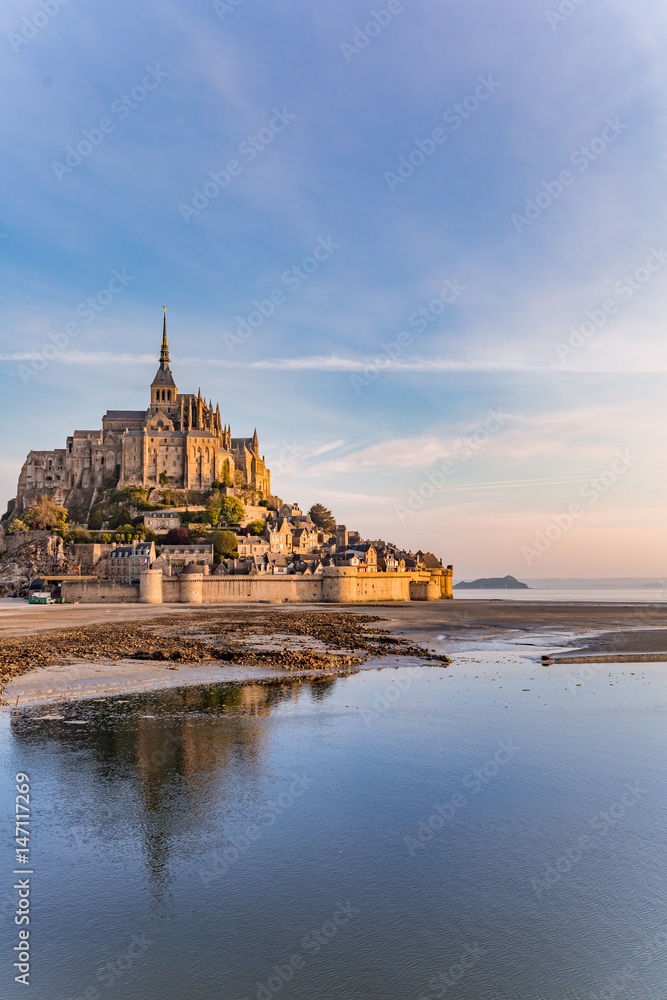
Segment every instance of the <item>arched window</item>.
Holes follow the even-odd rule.
[[[167,397],[168,401],[171,401],[171,390],[168,390],[167,393]]]

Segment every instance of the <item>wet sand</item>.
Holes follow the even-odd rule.
[[[65,605],[31,606],[20,604],[0,604],[0,651],[6,638],[34,636],[38,647],[49,648],[49,633],[58,630],[145,622],[159,634],[162,620],[164,632],[179,635],[181,619],[184,633],[189,633],[197,619],[236,619],[256,616],[275,625],[274,641],[265,627],[258,647],[286,650],[306,667],[303,638],[280,630],[286,615],[325,615],[378,616],[375,625],[408,646],[451,656],[488,643],[506,643],[508,648],[524,646],[547,652],[557,648],[560,655],[578,654],[655,653],[667,651],[667,608],[664,604],[558,603],[463,600],[448,602],[344,606],[304,605],[228,605],[194,606],[172,605]],[[45,663],[9,680],[5,686],[6,703],[65,700],[218,682],[279,682],[287,677],[334,676],[344,670],[320,664],[318,670],[290,669],[289,675],[270,662],[220,662],[216,660],[171,663],[138,661],[123,656],[111,659],[99,656],[91,662],[70,657],[70,662]],[[398,647],[392,657],[368,655],[362,660],[365,668],[412,662]],[[327,652],[317,639],[309,641],[307,650]],[[258,636],[247,633],[256,651]]]

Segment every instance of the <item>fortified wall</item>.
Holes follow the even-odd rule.
[[[148,604],[175,603],[201,604],[246,603],[333,603],[340,604],[385,601],[418,601],[452,599],[452,570],[415,572],[371,573],[348,567],[326,567],[320,577],[292,575],[254,576],[210,576],[199,573],[185,573],[175,577],[165,576],[160,569],[149,569],[142,573],[139,587],[126,587],[104,580],[69,580],[62,583],[62,595],[66,600],[87,603],[143,602]]]

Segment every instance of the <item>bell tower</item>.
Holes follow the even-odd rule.
[[[152,413],[162,409],[165,413],[176,414],[178,392],[169,364],[169,350],[166,329],[166,305],[164,311],[162,341],[161,345],[159,367],[151,385],[151,400],[150,409]]]

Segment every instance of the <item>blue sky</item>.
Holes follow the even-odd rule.
[[[258,432],[279,495],[306,504],[321,500],[364,535],[434,550],[462,576],[514,573],[519,576],[660,575],[664,562],[664,304],[667,287],[665,9],[657,0],[556,2],[352,2],[123,2],[101,8],[85,0],[9,0],[2,9],[3,199],[0,246],[4,264],[0,366],[3,426],[0,501],[9,500],[28,449],[60,447],[73,428],[97,427],[105,409],[142,407],[156,364],[165,303],[176,384],[215,399],[236,435]]]

